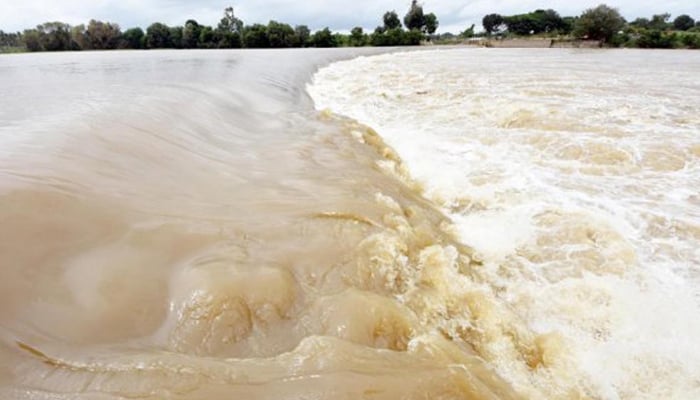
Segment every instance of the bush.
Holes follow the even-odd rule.
[[[658,30],[648,30],[643,32],[637,41],[637,45],[641,48],[652,48],[667,49],[675,47],[675,43],[677,42],[677,38],[675,33],[668,33],[662,32]]]
[[[685,31],[689,30],[695,26],[695,20],[691,17],[688,15],[683,14],[677,17],[673,22],[673,27],[678,30]]]
[[[424,36],[422,32],[415,29],[408,31],[403,30],[400,28],[386,30],[379,28],[370,36],[370,43],[374,46],[400,46],[419,45]]]
[[[620,14],[618,10],[604,5],[600,5],[595,8],[587,9],[576,22],[574,30],[574,34],[578,37],[609,42],[617,32],[618,32],[625,26],[625,20]]]
[[[685,33],[681,35],[680,36],[680,40],[683,45],[691,49],[700,49],[700,34],[696,33]]]
[[[633,47],[634,42],[630,34],[626,33],[616,34],[611,38],[609,42],[610,46],[615,47]]]
[[[332,47],[336,47],[339,45],[337,37],[333,35],[333,34],[327,26],[326,28],[316,31],[311,37],[311,42],[314,47],[320,47],[325,48]]]

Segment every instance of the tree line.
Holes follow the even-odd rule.
[[[0,48],[33,51],[100,50],[127,49],[157,49],[268,48],[367,46],[388,46],[417,45],[424,40],[428,40],[438,27],[437,17],[432,13],[425,13],[422,6],[416,0],[412,0],[411,4],[403,19],[403,26],[396,11],[387,11],[382,18],[382,23],[370,34],[365,33],[362,27],[354,27],[348,35],[332,32],[328,27],[312,32],[307,25],[292,25],[272,20],[267,25],[256,23],[248,26],[235,15],[233,7],[226,8],[217,26],[202,25],[191,19],[181,26],[171,26],[158,22],[151,24],[145,31],[137,27],[122,31],[117,23],[92,20],[86,25],[73,26],[62,22],[46,22],[34,28],[15,33],[6,33],[0,30]]]
[[[43,51],[130,49],[257,48],[372,46],[390,46],[417,45],[426,40],[464,38],[476,36],[499,37],[520,37],[538,35],[554,37],[599,40],[607,46],[653,48],[700,48],[700,22],[685,13],[672,19],[669,13],[653,15],[649,18],[640,18],[627,22],[617,10],[604,4],[585,10],[580,16],[562,16],[553,9],[539,9],[528,13],[505,15],[491,13],[482,18],[483,32],[477,33],[473,25],[456,36],[450,33],[435,35],[439,23],[435,14],[425,12],[417,0],[413,0],[402,20],[395,10],[384,12],[379,25],[370,33],[365,33],[362,27],[355,27],[347,34],[332,32],[328,27],[312,32],[307,25],[293,25],[271,20],[267,25],[256,23],[248,26],[235,15],[232,7],[226,8],[220,22],[214,27],[200,24],[194,20],[187,20],[183,26],[171,26],[161,23],[152,23],[145,31],[140,28],[132,28],[122,32],[118,24],[93,20],[86,25],[71,26],[61,22],[48,22],[22,32],[7,33],[0,30],[0,51]]]
[[[669,13],[654,15],[649,18],[638,18],[630,22],[626,21],[617,9],[602,4],[594,8],[587,9],[579,16],[560,16],[555,10],[536,10],[529,13],[505,16],[498,14],[489,14],[483,17],[482,22],[485,36],[529,36],[533,35],[568,36],[580,39],[598,40],[610,46],[652,48],[700,48],[700,22],[685,14],[677,16],[673,21]]]

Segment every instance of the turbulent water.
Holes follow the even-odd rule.
[[[700,56],[697,52],[504,50],[474,49],[385,55],[335,64],[319,73],[311,90],[319,108],[327,108],[372,126],[396,151],[429,198],[454,220],[454,232],[461,241],[474,247],[485,263],[472,271],[488,288],[488,311],[466,307],[438,324],[452,341],[469,343],[501,376],[531,398],[674,399],[700,399],[700,201]]]
[[[617,399],[698,398],[700,392],[700,202],[700,53],[668,52],[461,49],[373,55],[379,50],[356,50],[99,52],[0,56],[0,398],[37,399],[361,399]]]

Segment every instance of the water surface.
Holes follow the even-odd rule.
[[[531,398],[688,399],[700,397],[700,347],[695,340],[700,330],[700,162],[700,53],[689,51],[502,49],[470,49],[386,55],[338,63],[320,71],[310,89],[319,109],[327,108],[372,126],[396,150],[428,198],[449,215],[460,241],[474,247],[484,260],[484,266],[473,270],[495,298],[488,310],[463,309],[459,319],[447,318],[437,323],[450,339],[469,342],[502,376]]]
[[[375,55],[383,50],[305,50],[261,51],[163,51],[10,55],[0,61],[0,397],[32,399],[232,399],[425,399],[589,399],[692,398],[700,396],[699,303],[700,161],[700,55],[690,52],[459,49]]]

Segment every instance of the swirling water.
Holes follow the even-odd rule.
[[[700,353],[692,339],[698,335],[698,181],[698,56],[688,52],[593,52],[469,49],[388,54],[335,63],[313,75],[316,68],[338,60],[382,52],[374,49],[348,50],[107,52],[0,56],[0,300],[0,397],[37,399],[168,398],[193,399],[242,398],[279,399],[437,398],[456,399],[583,398],[695,398],[698,392]]]
[[[426,394],[451,397],[516,396],[473,352],[465,352],[419,319],[431,318],[435,306],[417,307],[427,297],[414,281],[444,282],[442,275],[419,271],[415,265],[440,266],[444,257],[468,271],[470,251],[441,230],[447,219],[409,186],[396,178],[403,172],[397,157],[372,130],[351,121],[316,112],[304,88],[317,67],[335,60],[380,52],[376,49],[284,51],[176,51],[40,54],[0,57],[0,271],[0,397],[26,399],[178,398],[182,399],[420,397]],[[416,302],[415,313],[394,296],[400,293]]]

